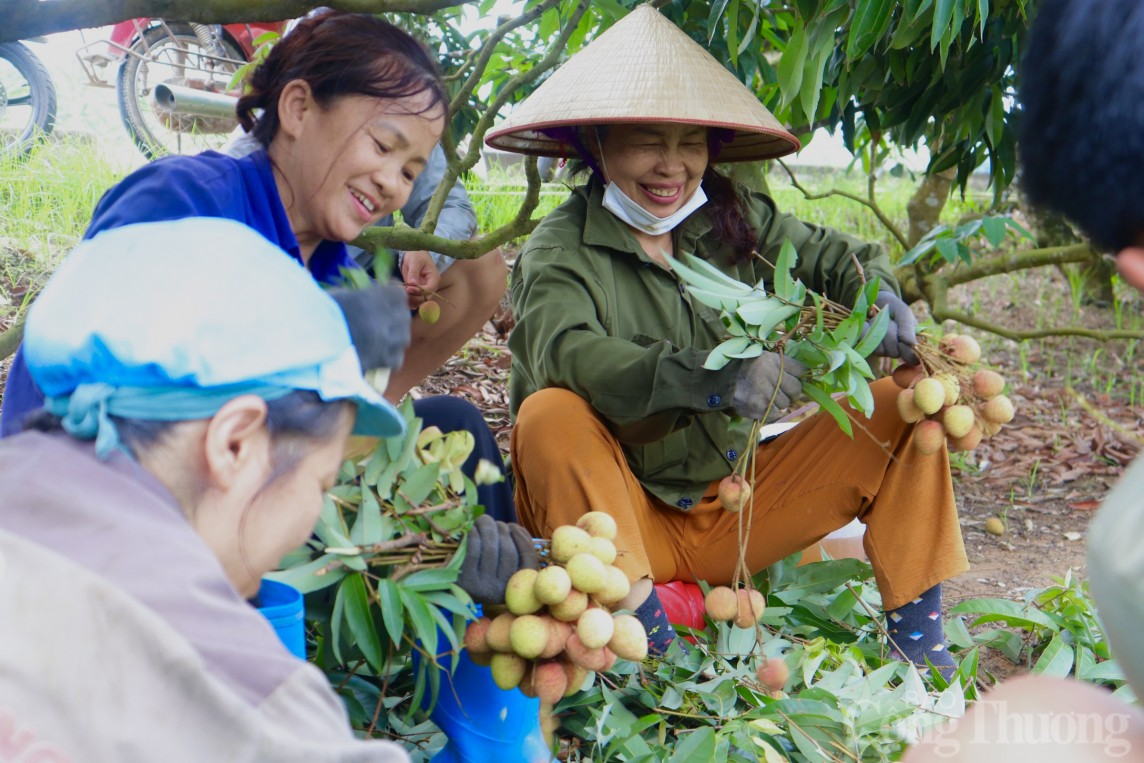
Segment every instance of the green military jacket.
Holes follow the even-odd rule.
[[[570,199],[546,217],[529,238],[512,271],[511,295],[516,325],[508,343],[513,353],[509,400],[514,417],[526,396],[542,388],[559,387],[575,392],[591,404],[623,446],[630,467],[647,490],[684,511],[699,501],[710,483],[729,474],[737,459],[746,451],[748,422],[732,423],[730,407],[736,376],[743,361],[733,360],[719,372],[701,368],[710,351],[726,337],[718,312],[693,300],[675,274],[649,258],[626,225],[601,206],[603,187],[595,181],[574,190]],[[861,261],[867,280],[877,276],[890,288],[896,288],[889,260],[882,248],[777,212],[771,198],[742,190],[747,217],[759,234],[758,253],[773,263],[784,240],[789,239],[800,254],[795,275],[812,289],[851,305],[861,284],[850,255]],[[773,269],[757,258],[736,266],[730,250],[712,235],[710,221],[701,207],[674,231],[676,250],[709,259],[727,274],[745,283],[770,282]]]

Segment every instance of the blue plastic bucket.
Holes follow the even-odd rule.
[[[290,585],[263,578],[258,596],[259,611],[271,624],[281,641],[291,653],[301,659],[306,660],[306,649],[304,619],[304,602],[302,593]]]

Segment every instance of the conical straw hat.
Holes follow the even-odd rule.
[[[541,132],[563,127],[626,122],[665,122],[695,124],[734,130],[733,138],[721,146],[717,159],[721,162],[768,159],[798,151],[800,144],[732,73],[652,6],[642,4],[567,61],[529,97],[513,109],[511,116],[486,136],[487,145],[506,151],[547,156],[575,155],[575,149],[559,137]]]

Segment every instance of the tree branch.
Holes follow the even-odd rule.
[[[794,188],[802,193],[807,200],[817,200],[833,196],[838,196],[852,200],[870,209],[883,225],[905,250],[909,249],[906,237],[887,215],[883,211],[877,203],[874,191],[874,180],[872,176],[868,178],[868,188],[869,198],[865,198],[852,193],[836,189],[818,193],[812,192],[801,185],[793,172],[781,159],[777,159],[778,164],[786,171]]]
[[[184,20],[205,23],[226,23],[281,20],[296,18],[310,11],[315,5],[314,0],[261,0],[255,3],[248,0],[9,0],[4,11],[5,19],[0,28],[0,42],[23,39],[58,32],[109,25],[133,18],[150,17]],[[465,4],[466,0],[326,0],[324,4],[339,10],[370,13],[405,12],[427,15],[447,8]]]
[[[430,202],[420,229],[427,232],[435,230],[437,222],[447,196],[460,174],[472,168],[480,160],[483,138],[501,109],[519,88],[532,83],[542,74],[557,65],[572,34],[590,5],[590,0],[578,0],[574,11],[556,39],[548,45],[546,54],[537,64],[527,71],[518,73],[509,79],[489,104],[474,126],[466,153],[461,158],[455,158],[455,152],[446,151],[447,163],[446,171]],[[536,178],[537,188],[532,188],[532,179],[526,195],[539,194],[539,175],[528,176]],[[475,69],[473,76],[480,76]],[[489,235],[478,240],[490,239]]]

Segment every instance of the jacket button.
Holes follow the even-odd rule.
[[[738,454],[736,450],[732,449],[732,450],[727,451],[726,455],[729,460],[733,461],[737,459]]]
[[[683,283],[679,283],[678,286],[681,294],[685,294],[686,292],[686,287]]]
[[[709,407],[714,408],[718,406],[721,402],[721,396],[717,394],[711,394],[707,399],[707,403]]]
[[[687,497],[684,497],[679,500],[677,505],[681,508],[686,509],[690,508],[693,504],[693,500]]]

